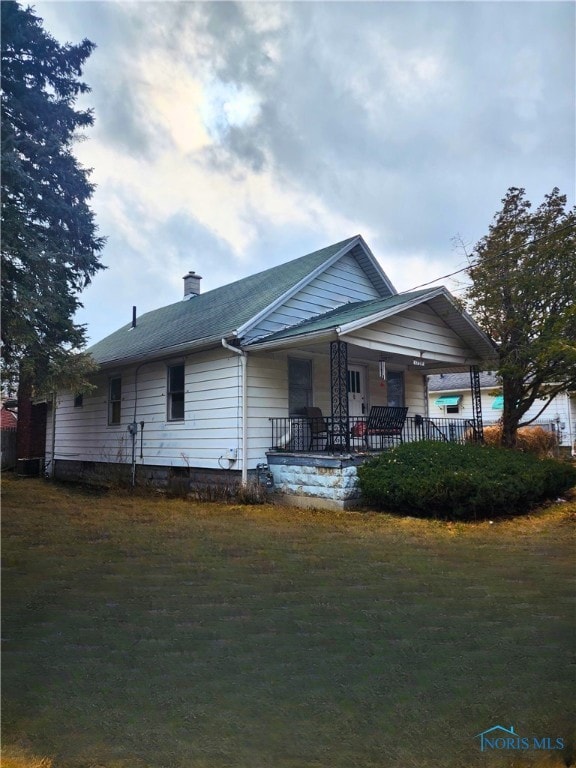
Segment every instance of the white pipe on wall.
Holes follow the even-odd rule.
[[[241,446],[242,456],[241,479],[242,485],[246,485],[248,481],[247,454],[248,433],[247,430],[247,353],[239,348],[233,346],[227,342],[225,338],[222,338],[222,346],[240,356],[241,366],[241,383],[242,423]]]

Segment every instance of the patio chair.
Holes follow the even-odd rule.
[[[375,437],[379,438],[377,442],[379,448],[384,448],[384,441],[392,443],[396,442],[403,443],[403,437],[402,433],[408,410],[408,407],[382,406],[372,406],[368,418],[364,435],[367,447],[370,448],[371,444],[370,438]]]
[[[323,416],[321,408],[316,407],[305,407],[305,414],[309,421],[310,425],[310,435],[309,450],[315,449],[320,450],[324,449],[329,436],[329,432],[327,423]]]

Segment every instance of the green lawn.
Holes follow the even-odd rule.
[[[574,716],[574,521],[576,503],[559,504],[528,518],[472,524],[450,524],[363,513],[307,512],[272,506],[230,506],[89,492],[33,480],[5,479],[3,493],[3,734],[5,767],[128,768],[431,768],[571,765]],[[562,738],[569,744],[563,751],[481,752],[475,735],[497,724],[514,728],[520,736]]]

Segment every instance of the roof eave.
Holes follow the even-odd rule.
[[[265,341],[251,343],[241,347],[245,350],[259,350],[278,349],[296,346],[302,343],[314,342],[315,343],[320,341],[333,340],[337,338],[337,333],[336,328],[331,328],[309,333],[304,333],[280,339]]]
[[[116,368],[141,363],[151,362],[164,359],[189,352],[195,352],[214,347],[221,346],[222,339],[222,335],[212,336],[197,340],[155,350],[149,353],[116,358],[102,361],[95,360],[101,370],[105,369]],[[235,339],[235,332],[224,336],[224,339],[231,340]]]

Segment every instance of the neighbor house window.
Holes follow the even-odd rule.
[[[76,395],[75,394],[74,402],[74,406],[75,408],[79,408],[83,407],[83,394],[81,393]]]
[[[312,361],[303,359],[289,358],[288,363],[289,393],[289,415],[303,415],[305,408],[312,405]]]
[[[445,395],[440,397],[435,401],[435,405],[440,408],[444,408],[446,414],[456,414],[460,413],[462,397],[461,395]]]
[[[185,369],[184,364],[176,364],[168,367],[168,397],[167,401],[168,413],[168,420],[173,421],[184,420]]]
[[[115,425],[120,424],[121,418],[121,392],[122,388],[121,383],[121,376],[109,378],[108,412],[108,421],[109,425]]]

